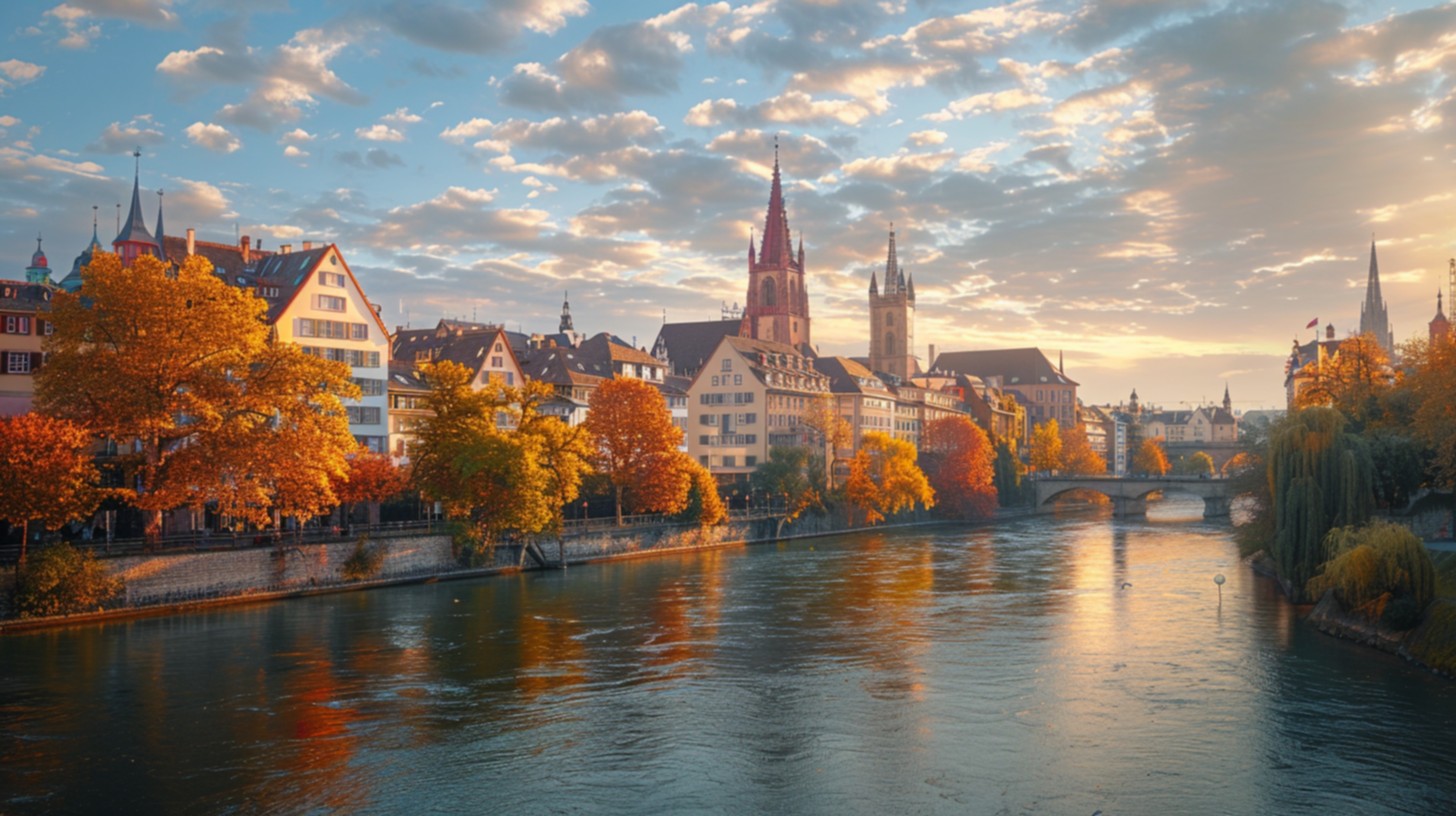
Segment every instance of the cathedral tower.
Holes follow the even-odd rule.
[[[807,291],[804,272],[804,253],[802,237],[795,257],[783,198],[779,162],[776,146],[771,189],[762,238],[756,256],[752,238],[749,243],[748,257],[749,279],[746,306],[739,332],[741,336],[787,344],[803,352],[812,353]]]
[[[915,297],[912,278],[908,280],[897,259],[895,232],[891,229],[889,238],[883,294],[879,287],[876,273],[872,272],[869,290],[870,321],[870,341],[869,366],[872,371],[888,373],[905,380],[919,372],[912,350],[915,307]]]
[[[1392,331],[1390,327],[1386,305],[1381,293],[1375,244],[1372,239],[1366,296],[1361,311],[1360,334],[1371,334],[1390,359],[1394,360],[1395,348]]]

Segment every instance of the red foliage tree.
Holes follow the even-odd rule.
[[[985,432],[966,417],[953,416],[931,421],[926,425],[921,442],[920,458],[937,498],[937,510],[947,516],[965,519],[988,518],[994,511],[998,502],[994,479],[995,450]]]

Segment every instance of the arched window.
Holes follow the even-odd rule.
[[[895,342],[895,336],[893,332],[887,332],[885,336],[885,349],[887,354],[894,354],[896,349]]]
[[[776,292],[773,277],[767,277],[763,280],[761,292],[761,303],[765,306],[776,306]]]

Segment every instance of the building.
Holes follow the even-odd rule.
[[[1293,341],[1291,353],[1285,364],[1285,382],[1287,407],[1292,410],[1300,393],[1314,381],[1322,367],[1338,356],[1340,341],[1335,339],[1335,326],[1331,323],[1326,325],[1323,340],[1313,340],[1306,344],[1300,344],[1297,338]]]
[[[891,229],[889,236],[884,287],[881,293],[875,271],[872,275],[869,288],[870,335],[869,368],[875,372],[884,372],[903,383],[920,372],[913,352],[914,340],[915,296],[912,276],[908,279],[897,258],[895,231]]]
[[[1365,299],[1361,308],[1360,333],[1372,335],[1391,361],[1395,359],[1395,344],[1393,331],[1388,318],[1387,305],[1381,293],[1375,243],[1372,239]]]
[[[499,325],[441,319],[435,327],[426,329],[398,328],[390,340],[390,353],[394,362],[390,367],[389,397],[391,408],[397,405],[407,406],[406,413],[389,418],[389,452],[396,457],[407,458],[415,429],[428,412],[423,411],[420,388],[429,389],[420,379],[419,368],[430,363],[449,361],[460,365],[470,372],[470,387],[478,391],[494,381],[509,387],[520,386],[526,379],[506,331]],[[497,425],[507,427],[510,420],[506,414],[497,416]]]
[[[745,482],[756,466],[767,458],[770,447],[808,445],[813,441],[800,420],[810,401],[830,393],[829,378],[813,368],[811,359],[789,345],[746,337],[725,335],[687,389],[688,427],[688,453],[708,468],[723,485]]]
[[[671,375],[689,378],[694,377],[717,348],[723,337],[738,334],[742,324],[742,317],[709,321],[674,323],[664,323],[652,347],[652,353],[664,366]]]
[[[429,385],[422,380],[415,364],[411,361],[391,360],[389,364],[389,377],[387,385],[390,454],[398,464],[407,464],[410,459],[412,446],[421,423],[434,415],[426,406],[426,399],[430,391]]]
[[[782,189],[778,154],[776,146],[770,195],[761,242],[756,255],[752,237],[749,242],[748,255],[749,280],[746,305],[739,330],[741,336],[788,345],[803,354],[813,355],[807,291],[804,272],[805,258],[802,237],[795,257]]]
[[[1062,426],[1077,424],[1077,383],[1066,376],[1061,365],[1053,366],[1042,350],[1034,348],[940,353],[932,366],[935,370],[977,377],[984,381],[995,377],[1003,391],[1012,394],[1026,410],[1029,426],[1034,427],[1054,419]]]
[[[836,482],[842,475],[847,475],[848,461],[860,448],[865,433],[874,432],[895,436],[897,394],[867,367],[851,358],[841,357],[821,357],[812,361],[814,368],[826,377],[839,416],[848,422],[852,430],[850,448],[835,451],[837,465]]]
[[[1429,341],[1434,344],[1439,339],[1448,338],[1451,334],[1451,324],[1443,310],[1442,293],[1438,287],[1435,317],[1428,323]],[[1448,268],[1449,284],[1454,294],[1456,292],[1456,259],[1450,259]]]
[[[38,244],[37,250],[28,269],[26,281],[0,280],[0,417],[28,413],[33,407],[36,374],[44,363],[43,341],[51,332],[51,324],[48,318],[54,288],[46,282],[32,282],[32,270],[48,270],[47,261]]]

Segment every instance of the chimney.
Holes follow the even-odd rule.
[[[195,228],[187,228],[186,233],[186,251],[188,256],[195,254]]]
[[[280,254],[290,254],[293,245],[285,243],[280,245]]]
[[[250,262],[251,258],[251,241],[250,236],[244,235],[240,237],[240,249],[243,263],[246,264]]]
[[[312,241],[302,241],[302,251],[308,251],[312,249]]]

